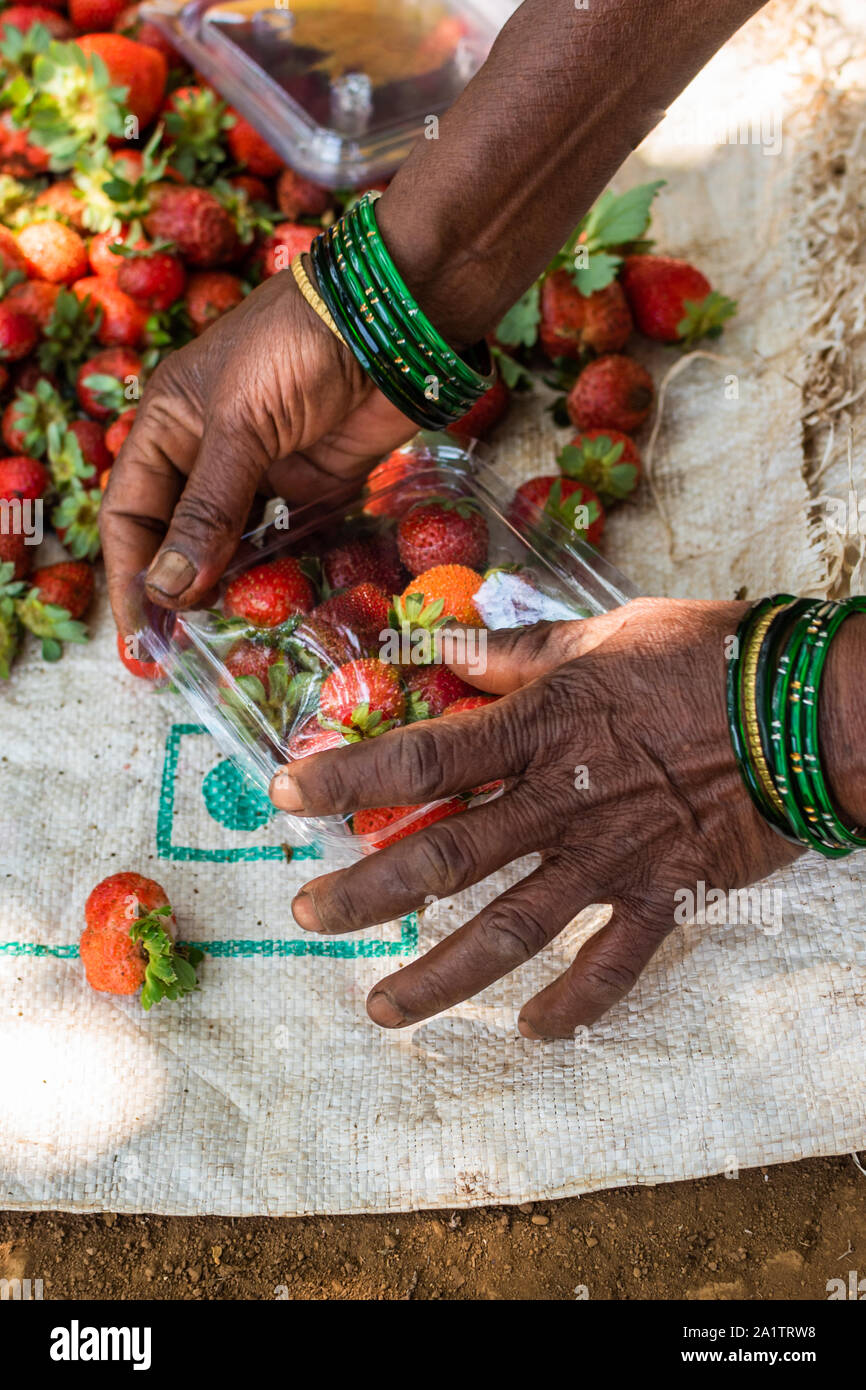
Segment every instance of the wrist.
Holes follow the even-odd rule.
[[[822,682],[819,715],[819,736],[828,787],[840,812],[857,825],[866,825],[866,699],[862,674],[866,667],[866,615],[855,615],[844,622],[831,645]]]

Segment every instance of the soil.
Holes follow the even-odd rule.
[[[0,1278],[42,1278],[45,1299],[130,1298],[232,1300],[576,1299],[826,1299],[828,1280],[866,1271],[866,1179],[848,1155],[651,1188],[626,1188],[573,1199],[467,1211],[437,1211],[377,1217],[242,1218],[0,1212]]]

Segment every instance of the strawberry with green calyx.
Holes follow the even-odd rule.
[[[389,626],[400,634],[401,643],[407,640],[411,642],[420,635],[430,635],[446,624],[452,615],[445,612],[445,601],[443,597],[428,600],[421,590],[394,596],[388,615]],[[425,651],[429,652],[428,661],[433,660],[433,649],[431,643],[416,643],[416,660]]]
[[[12,564],[11,578],[17,580],[25,578],[32,570],[36,546],[30,543],[27,536],[20,530],[5,531],[0,528],[0,565]]]
[[[652,378],[642,365],[630,357],[613,354],[596,359],[584,368],[568,395],[566,405],[569,419],[581,431],[596,429],[614,429],[629,435],[637,431],[647,419],[652,409],[655,393]]]
[[[98,481],[94,467],[86,461],[77,435],[67,426],[52,421],[47,430],[47,458],[52,481],[58,493],[63,496],[76,485],[88,488]]]
[[[82,562],[62,562],[35,572],[30,590],[15,602],[16,614],[21,625],[42,640],[42,657],[48,661],[56,661],[62,656],[63,642],[82,643],[88,640],[87,631],[83,623],[78,620],[88,608],[93,596],[93,575],[89,565]]]
[[[213,89],[189,85],[174,89],[165,106],[162,117],[172,148],[172,165],[187,182],[209,185],[213,183],[226,159],[225,138],[235,119],[224,102]]]
[[[250,247],[258,236],[268,237],[274,229],[277,216],[272,210],[259,200],[254,199],[245,186],[238,181],[219,178],[213,182],[211,190],[231,219],[241,247]]]
[[[61,291],[59,286],[40,280],[27,280],[9,288],[6,297],[8,303],[28,314],[36,323],[43,334],[47,332],[56,306],[57,299]]]
[[[31,590],[42,602],[62,606],[74,620],[82,618],[89,608],[94,596],[94,574],[91,565],[81,561],[63,561],[35,570],[31,580]]]
[[[635,490],[641,475],[641,459],[637,447],[629,436],[614,430],[593,429],[577,435],[558,455],[557,462],[563,475],[586,484],[596,492],[604,505],[626,498]]]
[[[57,295],[51,317],[44,331],[44,338],[38,350],[39,365],[45,371],[50,373],[61,369],[69,381],[73,380],[77,366],[93,348],[95,336],[99,326],[99,310],[92,314],[90,306],[85,305],[69,290],[61,289]]]
[[[24,183],[7,173],[1,173],[0,178],[0,222],[10,222],[23,206],[30,207],[33,200],[33,190]],[[0,250],[6,249],[0,242]]]
[[[375,658],[361,658],[336,669],[326,679],[321,690],[318,717],[323,728],[337,730],[349,743],[380,735],[404,720],[406,704],[403,688],[395,668]]]
[[[313,715],[305,720],[290,736],[287,747],[288,756],[294,760],[334,748],[346,746],[346,741],[338,730],[322,728],[317,717]]]
[[[390,616],[392,625],[412,631],[419,629],[435,630],[450,619],[464,626],[483,627],[484,623],[474,603],[474,597],[483,582],[481,575],[469,567],[455,564],[433,566],[411,580],[400,597],[394,599]]]
[[[87,308],[89,317],[99,316],[95,334],[98,342],[107,347],[117,346],[136,347],[142,342],[145,334],[148,315],[146,309],[112,281],[98,276],[87,276],[75,282],[73,292]]]
[[[75,479],[53,513],[51,520],[62,542],[75,559],[95,559],[100,550],[100,539],[98,523],[102,494],[98,487],[85,488]]]
[[[38,53],[32,64],[32,91],[25,105],[18,103],[12,107],[13,119],[28,128],[32,140],[49,154],[53,170],[70,169],[83,151],[101,146],[111,136],[122,137],[126,95],[124,87],[114,84],[106,64],[98,54],[86,54],[78,44],[52,41],[46,51]]]
[[[16,565],[10,560],[0,562],[0,679],[5,680],[9,678],[11,664],[18,649],[20,638],[20,625],[17,614],[16,605],[20,595],[24,592],[25,586],[23,579],[16,578]]]
[[[235,670],[229,678],[221,678],[220,701],[234,723],[249,727],[249,705],[255,705],[279,738],[283,739],[294,721],[298,708],[306,703],[310,709],[315,708],[315,697],[309,695],[310,683],[317,684],[309,672],[300,676],[282,653],[274,652],[275,660],[264,662],[258,656],[254,663],[247,659],[235,661]],[[260,675],[253,672],[253,665],[264,667]]]
[[[97,60],[103,65],[116,89],[126,89],[123,100],[124,116],[133,116],[137,124],[136,134],[147,127],[156,116],[163,102],[167,75],[167,63],[163,54],[152,48],[138,43],[119,34],[109,33],[89,33],[73,41],[95,65]],[[117,134],[128,136],[129,130],[121,129]]]
[[[670,257],[640,254],[626,257],[620,277],[636,323],[641,332],[654,340],[689,346],[704,337],[718,338],[726,321],[736,313],[737,303],[713,290],[705,276],[687,262]]]
[[[133,241],[140,233],[141,221],[150,209],[152,190],[166,178],[169,154],[160,147],[164,128],[159,124],[141,151],[111,152],[106,147],[78,158],[72,177],[84,203],[83,221],[86,228],[96,233],[111,232],[118,233],[125,228]]]
[[[185,302],[180,299],[162,311],[153,313],[148,317],[145,330],[145,346],[142,356],[142,363],[145,374],[149,375],[154,370],[164,356],[191,341],[195,334]]]
[[[481,569],[486,561],[489,542],[489,533],[486,521],[477,502],[471,498],[461,497],[435,496],[411,508],[400,522],[397,531],[397,542],[400,559],[410,572],[416,574],[438,565],[456,564]]]
[[[408,692],[408,705],[407,722],[413,722],[438,717],[455,701],[476,694],[475,689],[459,677],[447,666],[441,665],[414,666],[402,667],[403,678]]]
[[[176,1000],[198,988],[194,967],[203,956],[194,948],[177,947],[174,942],[175,924],[173,910],[160,884],[137,873],[125,872],[112,875],[94,888],[85,905],[85,927],[80,940],[79,953],[88,983],[97,991],[120,995],[130,995],[142,990],[141,1002],[146,1011],[162,998]]]
[[[254,566],[231,581],[225,592],[223,606],[226,616],[242,618],[253,627],[274,628],[286,622],[293,614],[310,611],[316,595],[299,561],[289,558],[278,561]]]
[[[550,518],[589,543],[597,545],[603,533],[605,522],[605,513],[597,494],[582,482],[557,475],[545,475],[528,480],[518,488],[508,514],[508,519],[518,528],[537,524],[539,513]]]
[[[632,317],[621,285],[616,281],[587,295],[582,294],[566,269],[558,269],[544,279],[541,295],[541,322],[539,332],[540,344],[546,355],[555,361],[562,357],[582,361],[590,352],[599,354],[620,351],[625,345],[633,329]]]
[[[129,347],[116,347],[103,350],[81,364],[76,375],[76,391],[81,408],[93,418],[101,420],[124,411],[137,402],[141,394],[144,372],[142,358]]]

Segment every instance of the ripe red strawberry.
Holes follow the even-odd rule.
[[[294,222],[301,216],[314,217],[318,218],[331,206],[332,198],[330,191],[310,181],[289,168],[284,168],[280,174],[276,186],[276,194],[277,206],[289,221]]]
[[[151,123],[162,105],[168,68],[165,57],[155,49],[115,33],[97,33],[83,36],[74,41],[88,54],[97,54],[106,65],[112,86],[126,87],[127,93],[124,105],[137,119],[142,130]]]
[[[120,415],[107,428],[105,432],[105,444],[111,457],[116,459],[131,430],[137,412],[135,407],[125,411]]]
[[[45,5],[12,5],[0,15],[0,41],[5,40],[8,29],[16,29],[26,34],[32,26],[37,23],[45,27],[53,39],[62,40],[68,39],[73,34],[73,27],[67,20]]]
[[[443,712],[444,717],[481,708],[495,701],[500,697],[483,694],[475,693],[469,696],[457,699],[447,706]]]
[[[236,112],[232,111],[236,123],[227,131],[227,144],[235,162],[253,175],[264,178],[273,177],[283,169],[285,163],[252,125]]]
[[[99,484],[102,474],[112,466],[113,458],[106,445],[104,428],[96,421],[91,419],[74,420],[69,426],[70,432],[76,436],[85,465],[94,469],[91,481],[85,481],[85,486],[95,486]]]
[[[175,947],[176,920],[162,885],[137,873],[125,872],[112,875],[98,884],[88,897],[85,907],[86,924],[80,940],[79,951],[88,983],[97,991],[118,995],[133,995],[141,988],[141,1004],[146,1011],[162,999],[176,1000],[198,989],[194,966],[201,958],[201,952]]]
[[[79,32],[88,33],[111,30],[117,18],[125,7],[127,0],[69,0],[69,15],[72,23]]]
[[[448,432],[459,438],[483,438],[497,425],[507,411],[511,394],[504,382],[499,378],[475,403],[468,412],[457,421],[448,426]]]
[[[126,5],[116,18],[112,26],[113,31],[134,40],[143,45],[154,48],[166,58],[170,66],[178,66],[182,60],[177,50],[155,25],[140,17],[141,4],[135,3]]]
[[[262,274],[265,279],[288,268],[295,256],[308,251],[317,234],[317,228],[286,222],[275,226],[271,235],[266,238],[262,246]]]
[[[5,276],[11,271],[19,271],[25,274],[28,273],[26,258],[21,250],[15,237],[9,229],[4,226],[0,225],[0,272]]]
[[[165,311],[181,298],[186,284],[186,275],[181,261],[175,256],[165,251],[150,251],[145,254],[128,257],[118,257],[120,264],[116,273],[116,283],[119,289],[152,313]]]
[[[405,696],[396,669],[375,658],[361,658],[338,668],[327,677],[320,693],[319,720],[323,727],[337,729],[349,742],[380,735],[402,720],[406,710]]]
[[[633,359],[618,354],[597,359],[584,368],[567,397],[567,408],[570,420],[582,431],[596,428],[615,429],[627,434],[633,433],[645,422],[651,411],[654,398],[654,387],[649,373]]]
[[[288,743],[287,751],[290,758],[296,759],[334,748],[345,746],[346,741],[338,730],[325,728],[320,725],[317,718],[314,714],[304,722],[291,736]]]
[[[226,669],[234,679],[244,676],[254,676],[267,689],[269,668],[284,657],[278,649],[243,640],[231,650],[224,662]],[[222,677],[219,684],[226,684]]]
[[[94,385],[91,378],[113,377],[118,382],[116,394],[121,402],[126,391],[140,393],[142,373],[142,363],[140,357],[129,347],[108,348],[87,360],[79,368],[76,379],[76,390],[79,402],[86,413],[97,419],[108,419],[119,407],[114,401],[109,402],[104,398],[101,385]]]
[[[412,720],[438,717],[454,702],[466,697],[472,697],[478,692],[445,665],[418,665],[403,668],[404,682],[409,692],[409,703]]]
[[[8,111],[0,115],[0,171],[20,179],[28,179],[45,172],[49,167],[51,158],[50,153],[31,141],[27,128],[16,128]]]
[[[369,582],[389,595],[399,590],[405,582],[405,576],[393,538],[389,536],[364,537],[348,541],[329,550],[323,558],[323,574],[331,591],[351,588],[360,583]]]
[[[43,604],[55,605],[65,611],[71,619],[79,619],[84,616],[91,604],[94,592],[94,576],[92,566],[83,561],[64,561],[36,570],[32,577],[32,590]]]
[[[184,297],[186,308],[195,331],[198,335],[225,313],[238,305],[244,298],[243,284],[236,275],[223,271],[202,271],[191,276]]]
[[[25,578],[30,572],[34,563],[35,553],[38,547],[32,544],[28,544],[28,539],[21,531],[5,531],[0,528],[0,565],[11,563],[13,567],[12,579],[17,580]]]
[[[231,216],[211,192],[203,188],[162,183],[154,186],[150,211],[144,219],[145,227],[151,238],[173,242],[177,254],[189,265],[199,268],[208,268],[230,262],[236,258],[240,249],[238,234]]]
[[[137,656],[133,654],[135,650],[140,648],[132,637],[128,639],[122,634],[118,632],[116,640],[118,654],[123,665],[130,673],[138,678],[153,681],[161,679],[163,675],[162,669],[158,663],[149,659],[148,655],[142,652]]]
[[[111,248],[128,244],[129,228],[123,227],[119,230],[111,229],[97,234],[91,237],[88,246],[88,256],[90,267],[94,275],[117,284],[118,271],[124,263],[124,257]],[[147,248],[148,242],[143,238],[139,238],[133,245],[135,250]]]
[[[417,501],[427,494],[427,487],[419,484],[416,491],[406,484],[406,480],[418,466],[419,461],[414,454],[399,448],[388,455],[370,471],[367,477],[367,488],[370,493],[383,492],[399,484],[405,484],[389,496],[370,496],[364,507],[365,514],[386,516],[397,519],[415,498],[413,494],[417,491]]]
[[[518,488],[508,514],[509,520],[519,529],[537,524],[539,511],[557,521],[568,529],[574,531],[592,544],[597,545],[603,533],[605,522],[605,514],[599,498],[591,488],[576,480],[558,475],[545,475],[528,480]],[[587,508],[586,516],[577,509]]]
[[[397,543],[401,561],[413,575],[438,565],[461,565],[476,569],[483,568],[486,563],[489,541],[488,527],[477,503],[473,499],[444,497],[431,499],[412,508],[402,519],[397,530]]]
[[[4,303],[28,315],[33,319],[43,333],[48,327],[54,313],[57,298],[60,292],[60,286],[40,280],[30,280],[13,285],[8,291]]]
[[[632,330],[632,318],[622,288],[616,281],[588,296],[581,294],[567,270],[558,269],[544,279],[541,295],[541,321],[539,327],[539,337],[543,350],[552,359],[560,357],[580,359],[589,348],[599,354],[619,351],[625,344]]]
[[[386,592],[369,582],[364,582],[344,592],[327,599],[313,610],[313,616],[322,619],[330,624],[356,632],[362,641],[376,641],[380,631],[388,626],[389,598]]]
[[[71,178],[58,179],[38,194],[33,202],[36,207],[47,208],[59,216],[57,220],[66,219],[79,233],[85,229],[85,214],[87,206],[85,199]]]
[[[356,812],[352,818],[352,828],[354,835],[371,837],[369,849],[381,850],[440,821],[464,810],[466,804],[456,797],[432,807],[409,824],[389,834],[384,833],[389,827],[422,810],[422,805],[367,809]]]
[[[562,473],[567,477],[576,479],[591,487],[599,496],[605,506],[631,494],[637,486],[641,475],[641,457],[633,439],[619,431],[594,429],[576,435],[560,453],[557,460]]]
[[[241,617],[253,626],[269,628],[279,626],[293,614],[310,611],[314,601],[313,588],[297,561],[284,559],[280,562],[257,565],[233,579],[225,592],[223,607],[226,615]]]
[[[685,261],[669,257],[641,254],[626,257],[621,274],[622,283],[638,329],[647,336],[658,341],[692,343],[705,336],[718,337],[725,321],[736,312],[736,303],[711,289],[710,283],[702,273]]]
[[[106,346],[133,347],[141,343],[144,337],[148,318],[147,310],[112,281],[99,276],[86,276],[73,284],[72,291],[81,302],[89,301],[88,311],[91,317],[95,316],[97,308],[102,311],[96,335],[99,342]]]
[[[0,302],[0,358],[9,361],[19,360],[31,352],[35,346],[39,336],[39,325],[26,313],[7,302]]]
[[[25,455],[12,455],[0,459],[0,499],[11,500],[15,498],[35,500],[41,497],[47,490],[51,481],[48,472],[37,460]]]
[[[341,666],[363,656],[374,655],[374,647],[367,637],[362,638],[360,634],[319,616],[319,609],[315,609],[305,617],[292,634],[292,651],[300,665],[309,670],[320,671]]]
[[[25,258],[28,275],[57,284],[70,285],[88,272],[87,248],[80,235],[72,228],[59,221],[47,219],[24,226],[18,233],[18,245]]]

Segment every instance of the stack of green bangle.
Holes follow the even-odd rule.
[[[397,271],[378,230],[374,208],[375,194],[368,193],[314,241],[310,252],[320,294],[362,367],[392,403],[424,429],[441,429],[461,418],[495,380],[487,347],[483,342],[461,357],[445,341],[422,312]]]
[[[762,600],[747,613],[738,630],[728,673],[727,702],[732,745],[745,785],[761,813],[782,836],[834,859],[866,846],[866,829],[848,824],[833,805],[822,766],[819,739],[819,710],[821,682],[830,643],[847,617],[856,612],[866,612],[866,598],[853,598],[840,602],[798,599],[786,594]]]

